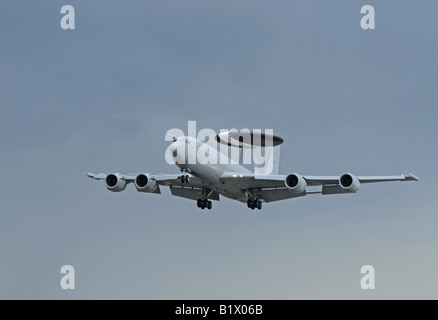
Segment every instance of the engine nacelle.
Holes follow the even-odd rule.
[[[360,182],[356,177],[349,173],[345,174],[343,174],[339,179],[339,184],[345,191],[349,192],[354,193],[358,191],[360,187]]]
[[[138,192],[143,192],[147,193],[154,192],[157,188],[157,184],[155,180],[153,179],[151,175],[147,174],[139,174],[135,179],[134,183],[136,188]]]
[[[116,173],[117,174],[110,174],[106,177],[105,181],[107,189],[113,192],[120,192],[126,189],[126,182],[124,178],[120,174]]]
[[[301,193],[306,191],[307,183],[305,179],[301,176],[297,174],[290,174],[286,177],[285,182],[285,184],[287,188],[291,191],[295,193]]]

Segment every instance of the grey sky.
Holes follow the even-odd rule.
[[[6,1],[0,5],[0,130],[2,181],[0,188],[0,298],[228,298],[232,299],[351,298],[437,298],[438,202],[436,195],[438,66],[437,1],[183,1]],[[166,189],[161,196],[137,193],[132,186],[120,194],[108,193],[103,184],[86,179],[85,172],[178,172],[164,161],[165,132],[173,127],[187,130],[187,120],[196,120],[199,128],[271,128],[284,138],[280,172],[334,175],[349,172],[359,175],[414,173],[422,180],[418,183],[393,183],[363,186],[357,195],[312,196],[265,205],[261,213],[253,214],[242,204],[223,198],[210,212],[200,211],[193,201],[172,197]],[[76,31],[64,31],[59,26],[61,4],[72,4],[76,10]],[[376,6],[376,31],[363,31],[360,27],[360,8],[367,3]],[[371,263],[376,269],[376,291],[360,290],[360,266]],[[76,268],[76,291],[61,291],[59,269],[66,263]]]

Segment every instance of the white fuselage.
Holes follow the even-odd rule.
[[[220,154],[216,148],[212,147],[205,143],[192,137],[180,137],[170,145],[170,150],[176,165],[181,169],[186,170],[196,177],[200,179],[205,183],[207,187],[226,197],[244,202],[248,199],[246,191],[236,184],[225,183],[220,180],[221,176],[226,173],[238,175],[243,174],[251,174],[252,172],[242,165],[238,163],[233,163],[230,157],[226,157],[227,161],[219,161],[220,156],[225,157]],[[199,161],[198,152],[202,146],[202,152],[208,153],[210,159],[217,159],[216,163]],[[196,149],[196,157],[193,156],[189,164],[189,150],[193,154]]]

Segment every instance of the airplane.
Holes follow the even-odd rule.
[[[362,184],[392,181],[419,181],[418,177],[412,174],[407,175],[383,176],[356,176],[350,173],[345,173],[339,176],[315,176],[292,173],[285,175],[278,174],[278,163],[279,151],[275,153],[276,161],[268,174],[259,168],[249,169],[240,162],[231,161],[204,164],[197,162],[188,165],[188,152],[178,152],[187,146],[199,150],[202,146],[213,158],[221,156],[217,149],[194,137],[188,136],[173,137],[172,142],[168,149],[175,164],[179,167],[181,174],[154,174],[145,173],[124,175],[119,173],[101,174],[87,173],[88,177],[97,180],[104,180],[107,190],[114,192],[120,192],[126,189],[127,184],[133,183],[138,192],[160,194],[160,186],[169,186],[172,195],[195,200],[199,209],[212,209],[212,200],[219,201],[221,196],[246,203],[248,208],[262,210],[262,204],[277,201],[305,196],[309,194],[320,194],[324,195],[356,193]],[[285,141],[280,137],[273,134],[262,133],[262,137],[256,141],[253,131],[250,132],[250,142],[245,142],[238,138],[234,132],[228,131],[216,135],[216,141],[225,145],[242,149],[249,148],[264,147],[264,141],[271,141],[273,149],[278,148]]]

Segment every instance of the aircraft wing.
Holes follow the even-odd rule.
[[[187,183],[181,183],[181,174],[158,174],[156,175],[150,175],[157,183],[158,185],[169,186],[173,186],[196,187],[204,187],[202,180],[194,176],[190,176],[190,181]],[[134,182],[138,174],[130,174],[126,175],[122,174],[118,174],[125,180],[127,184]],[[108,175],[103,173],[97,174],[89,173],[86,175],[90,178],[97,180],[105,180]]]
[[[362,183],[386,182],[393,181],[418,181],[418,179],[414,174],[404,175],[403,174],[398,176],[357,176],[355,177]],[[303,177],[306,181],[309,186],[317,186],[324,185],[339,184],[339,176],[310,176],[304,175]]]
[[[271,202],[291,198],[304,196],[313,193],[328,194],[349,193],[340,186],[339,182],[340,176],[314,176],[302,175],[307,185],[312,187],[317,186],[322,186],[321,190],[315,191],[307,191],[296,193],[288,189],[285,182],[287,175],[264,175],[250,174],[226,173],[219,179],[224,183],[231,183],[234,185],[238,186],[243,190],[258,190],[259,196],[265,200],[265,202]],[[356,176],[360,183],[368,183],[392,181],[418,181],[418,178],[412,174],[407,175],[391,176]]]
[[[221,180],[225,182],[233,181],[234,184],[240,185],[244,188],[252,188],[256,187],[263,188],[273,188],[286,187],[285,182],[287,175],[264,175],[231,173],[227,173],[221,176]],[[385,182],[388,181],[418,181],[418,178],[412,174],[407,175],[391,176],[356,176],[361,183]],[[306,181],[308,186],[315,186],[334,185],[339,184],[339,180],[340,176],[312,176],[304,175],[302,176]]]
[[[203,192],[203,187],[207,187],[202,180],[192,175],[189,175],[191,180],[187,183],[181,183],[180,176],[181,178],[181,174],[178,175],[174,174],[163,174],[159,175],[155,175],[155,179],[159,185],[169,186],[172,195],[194,200],[201,199]],[[218,193],[210,190],[209,189],[207,199],[219,201],[220,199]]]
[[[168,186],[172,186],[191,187],[189,188],[195,187],[200,188],[204,187],[202,180],[192,175],[190,175],[190,181],[187,183],[181,183],[180,179],[182,174],[160,174],[156,175],[153,175],[159,185]]]
[[[196,200],[200,198],[203,190],[206,186],[202,180],[190,174],[190,178],[189,182],[181,183],[181,178],[182,174],[157,174],[155,175],[147,174],[155,181],[158,186],[169,186],[172,195]],[[122,179],[126,180],[126,184],[134,183],[135,180],[138,175],[136,174],[130,174],[126,175],[117,173],[117,175]],[[86,175],[90,178],[97,180],[105,180],[108,174],[103,173],[97,174],[89,173]],[[219,194],[210,190],[209,190],[207,198],[213,200],[219,200]],[[159,187],[151,193],[161,193]]]
[[[109,174],[101,173],[99,174],[87,173],[87,177],[97,180],[105,180],[108,175]],[[136,175],[133,174],[127,175],[120,174],[120,176],[124,178],[127,183],[131,183],[134,182]]]

